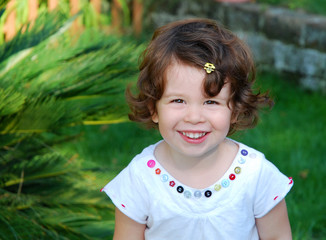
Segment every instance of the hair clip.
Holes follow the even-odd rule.
[[[215,69],[215,68],[214,64],[210,63],[206,63],[204,67],[204,68],[208,74],[214,71]]]

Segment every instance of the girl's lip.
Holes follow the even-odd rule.
[[[186,142],[194,144],[199,144],[205,141],[207,137],[209,134],[209,132],[201,131],[178,131],[180,135]]]

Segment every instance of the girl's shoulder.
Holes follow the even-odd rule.
[[[257,178],[261,178],[262,176],[260,175],[279,173],[279,169],[270,161],[266,158],[264,153],[243,143],[234,140],[230,140],[235,142],[239,147],[237,155],[235,159],[233,160],[235,161],[242,166],[245,170],[245,174],[250,178],[255,181],[257,181]]]
[[[236,158],[241,159],[238,161],[245,161],[249,160],[252,163],[259,164],[266,160],[265,156],[262,152],[243,143],[232,139],[227,139],[235,143],[238,147]]]
[[[139,154],[135,155],[133,159],[131,161],[128,166],[130,168],[137,168],[141,167],[141,169],[144,165],[144,163],[150,168],[155,166],[155,159],[154,152],[157,146],[162,140],[158,142],[150,145],[144,148]]]

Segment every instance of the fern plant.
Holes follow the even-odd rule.
[[[101,195],[92,171],[82,169],[77,155],[72,153],[62,154],[57,150],[57,146],[75,138],[77,134],[72,130],[74,126],[82,124],[108,124],[125,120],[125,106],[123,93],[126,83],[135,79],[137,59],[142,46],[136,46],[130,39],[104,35],[93,29],[87,29],[77,37],[70,34],[68,30],[73,19],[66,19],[65,15],[55,12],[39,17],[32,28],[27,27],[24,33],[20,31],[13,40],[0,46],[0,239],[95,239],[110,236],[110,227],[113,211],[112,206],[100,202]]]

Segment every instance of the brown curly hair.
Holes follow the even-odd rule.
[[[140,72],[137,84],[138,92],[136,96],[132,94],[130,88],[127,88],[126,97],[131,110],[129,116],[130,120],[144,123],[149,127],[155,127],[158,125],[152,121],[152,115],[156,110],[156,102],[162,97],[164,90],[166,69],[169,67],[174,58],[182,62],[191,66],[203,69],[206,62],[214,63],[216,70],[210,74],[206,74],[204,85],[205,94],[209,97],[217,96],[220,91],[226,82],[229,82],[231,86],[231,93],[229,101],[232,111],[232,116],[235,122],[230,125],[229,136],[237,130],[254,127],[257,123],[258,117],[258,109],[263,105],[267,105],[272,106],[272,102],[267,93],[253,93],[252,86],[255,80],[255,68],[252,55],[247,45],[231,32],[223,27],[214,20],[206,19],[190,19],[173,22],[157,29],[154,33],[152,38],[148,46],[141,56]]]

